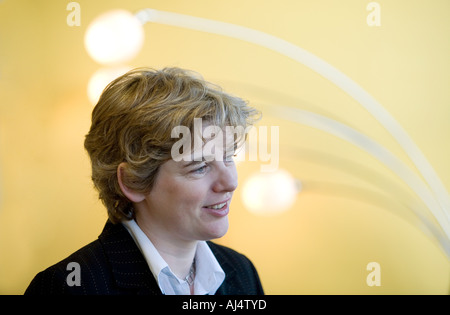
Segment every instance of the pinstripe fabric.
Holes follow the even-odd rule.
[[[82,248],[58,263],[37,274],[30,284],[25,293],[27,295],[62,295],[66,294],[93,295],[161,295],[161,292],[143,256],[128,232],[121,224],[114,225],[108,222],[98,239]],[[207,242],[226,275],[224,282],[215,294],[224,295],[238,294],[236,295],[264,294],[258,275],[252,263],[244,256],[226,247],[215,244],[211,242]],[[80,264],[81,278],[80,286],[69,286],[66,279],[73,269],[66,270],[70,261]]]

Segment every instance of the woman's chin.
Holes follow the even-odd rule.
[[[210,240],[220,238],[224,236],[227,232],[229,227],[228,216],[226,216],[219,219],[214,222],[209,222],[208,226],[206,228],[205,234],[206,234],[204,239],[206,240]]]

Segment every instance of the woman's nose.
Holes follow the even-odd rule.
[[[238,184],[237,177],[237,172],[235,164],[229,165],[224,164],[226,163],[221,164],[218,168],[218,172],[213,187],[213,192],[232,192],[236,189]]]

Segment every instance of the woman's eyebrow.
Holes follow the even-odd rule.
[[[193,160],[189,162],[184,164],[183,167],[186,168],[190,167],[194,165],[199,164],[204,162],[204,160],[199,161]]]
[[[182,165],[185,168],[187,168],[193,165],[200,164],[205,162],[218,161],[223,161],[226,157],[224,151],[224,156],[222,157],[221,155],[220,159],[216,159],[216,155],[212,154],[208,155],[202,155],[202,159],[201,160],[197,160],[193,159]],[[192,159],[192,156],[191,157]]]

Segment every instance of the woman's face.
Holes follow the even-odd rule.
[[[137,221],[144,215],[146,224],[153,233],[164,233],[166,237],[174,238],[185,241],[200,240],[208,240],[222,237],[228,230],[228,214],[232,195],[237,186],[237,171],[233,160],[228,157],[220,160],[204,161],[178,161],[170,160],[161,165],[157,177],[150,193],[146,195],[141,208],[137,213]]]

